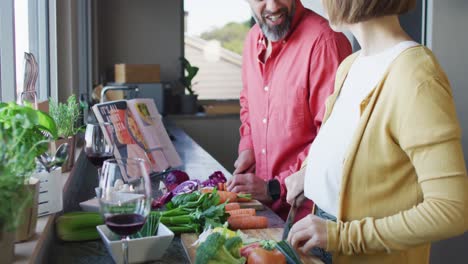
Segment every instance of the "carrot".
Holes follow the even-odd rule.
[[[226,184],[221,182],[219,183],[218,184],[218,190],[221,191],[226,191]]]
[[[238,215],[234,215],[227,217],[229,218],[233,218],[244,217],[253,216],[249,214],[239,214]],[[230,212],[225,212],[228,213]]]
[[[237,201],[240,202],[250,202],[252,199],[252,195],[250,194],[242,193],[238,193],[237,196]]]
[[[245,208],[241,209],[233,210],[227,212],[230,216],[239,215],[248,215],[252,216],[256,215],[255,209],[251,208]]]
[[[217,193],[220,197],[220,201],[219,204],[226,202],[228,200],[229,203],[238,201],[237,200],[237,194],[233,192],[223,191],[219,191],[218,189]],[[202,193],[212,193],[213,189],[209,188],[204,188],[199,191]]]
[[[227,205],[226,203],[225,210],[225,211],[229,211],[233,210],[240,209],[240,207],[239,203],[228,203]]]
[[[214,189],[210,188],[205,187],[205,188],[200,189],[200,191],[202,194],[207,193],[212,193],[212,190]]]
[[[235,230],[240,229],[258,229],[267,228],[268,226],[268,220],[266,217],[262,216],[246,216],[244,217],[230,217],[229,216],[228,221],[230,228]]]
[[[217,193],[219,194],[220,198],[220,204],[226,202],[226,201],[231,202],[236,202],[237,196],[237,194],[232,192],[224,191],[218,191]]]
[[[251,198],[241,197],[237,197],[237,202],[241,203],[248,202],[252,201],[252,200]]]

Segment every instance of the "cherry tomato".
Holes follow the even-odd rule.
[[[247,263],[250,264],[267,264],[271,263],[280,264],[286,264],[286,259],[284,255],[276,249],[270,251],[259,247],[254,249],[253,249],[251,253],[248,256]]]

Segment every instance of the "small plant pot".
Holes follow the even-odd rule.
[[[53,153],[52,154],[56,152],[59,146],[63,144],[68,142],[68,139],[66,138],[62,138],[58,139],[49,143],[49,153]]]
[[[67,159],[62,166],[62,173],[69,172],[73,167],[75,159],[76,137],[77,138],[75,134],[74,136],[68,137],[66,142],[68,143],[68,157]]]
[[[12,263],[14,258],[14,240],[15,236],[14,232],[9,232],[5,230],[6,229],[1,226],[0,227],[0,253],[1,263]]]
[[[193,114],[197,113],[198,109],[198,100],[197,102],[198,95],[182,95],[181,98],[181,113],[184,114]]]
[[[39,180],[35,179],[30,184],[26,184],[22,187],[27,189],[25,190],[32,195],[32,198],[30,204],[24,208],[20,215],[21,218],[21,222],[17,228],[15,234],[15,242],[27,241],[33,237],[36,231],[37,218],[38,212],[38,206],[39,188],[40,184]]]

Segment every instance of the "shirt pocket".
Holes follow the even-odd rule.
[[[277,107],[275,112],[278,119],[279,124],[283,127],[290,128],[295,128],[300,127],[304,125],[305,117],[304,112],[308,109],[305,109],[306,105],[306,99],[302,89],[295,88],[291,89],[288,88],[280,99]]]

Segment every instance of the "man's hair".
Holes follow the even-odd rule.
[[[365,21],[374,18],[392,15],[398,15],[403,14],[414,8],[416,5],[416,0],[323,0],[323,3],[332,24],[343,24],[341,23],[351,24]]]

